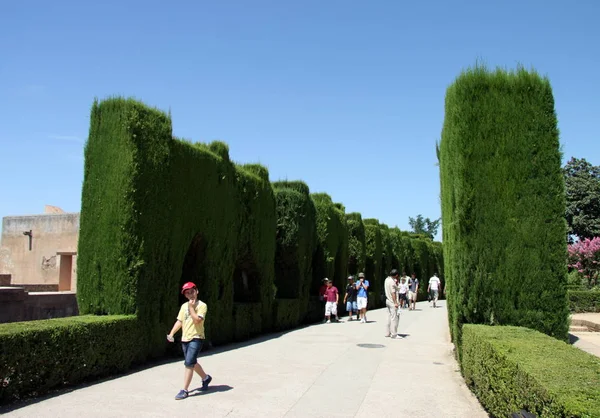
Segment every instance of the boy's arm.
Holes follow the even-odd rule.
[[[173,337],[175,333],[177,333],[182,326],[182,322],[178,319],[174,324],[170,333],[169,332],[169,336]]]

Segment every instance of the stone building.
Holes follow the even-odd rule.
[[[24,287],[31,289],[50,291],[76,291],[77,273],[76,269],[77,249],[79,230],[79,213],[65,213],[59,208],[51,206],[46,206],[44,214],[25,216],[14,216],[4,217],[2,221],[2,233],[0,245],[0,275],[6,281],[10,280],[10,285],[25,285]]]

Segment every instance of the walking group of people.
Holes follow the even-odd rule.
[[[343,303],[346,307],[348,314],[348,320],[351,322],[356,314],[356,320],[366,324],[367,320],[366,314],[368,301],[368,290],[370,285],[369,281],[365,279],[364,273],[359,273],[358,280],[355,281],[354,276],[348,276],[348,282],[344,296]],[[325,322],[330,324],[332,315],[335,321],[339,321],[337,309],[339,301],[339,291],[334,285],[331,279],[325,278],[319,292],[320,300],[325,302]]]
[[[207,312],[207,305],[198,298],[198,289],[192,281],[182,285],[181,293],[189,300],[181,305],[177,318],[167,337],[168,342],[174,342],[174,335],[182,329],[182,336],[181,340],[185,367],[183,387],[175,397],[176,401],[189,397],[189,388],[194,372],[203,380],[200,390],[206,391],[212,380],[211,376],[205,372],[197,360],[205,338],[204,324]],[[398,339],[399,308],[414,310],[419,286],[419,282],[414,273],[410,278],[403,272],[402,278],[394,268],[385,280],[384,285],[386,304],[389,314],[386,329],[386,337]],[[356,320],[362,323],[367,323],[367,315],[368,293],[370,284],[363,273],[359,273],[357,281],[353,276],[348,276],[348,280],[343,301],[348,315],[348,321]],[[332,280],[325,278],[324,283],[319,292],[321,300],[325,302],[325,321],[329,324],[332,320],[339,321],[338,313],[339,293]],[[428,293],[435,308],[441,287],[441,282],[435,273],[429,280]]]

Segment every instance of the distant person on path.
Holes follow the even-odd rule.
[[[177,319],[171,331],[167,336],[168,342],[174,342],[174,334],[182,328],[182,347],[185,360],[184,363],[185,368],[183,389],[176,395],[175,400],[181,400],[187,398],[189,388],[193,375],[194,370],[202,379],[202,391],[207,390],[209,385],[212,380],[211,376],[205,373],[202,367],[197,361],[205,336],[204,324],[207,311],[207,305],[198,298],[198,291],[196,285],[191,282],[186,282],[182,288],[182,294],[189,300],[181,305]]]
[[[399,279],[398,292],[399,298],[400,308],[403,308],[408,307],[408,278],[402,277]]]
[[[386,300],[386,306],[388,310],[388,316],[385,333],[385,337],[390,337],[394,340],[399,338],[397,334],[399,319],[398,302],[397,297],[398,291],[396,283],[399,275],[397,270],[394,268],[384,282],[384,288]]]
[[[357,303],[357,290],[354,284],[354,277],[349,275],[348,279],[348,283],[346,289],[346,293],[344,297],[344,304],[346,305],[346,309],[348,313],[348,321],[352,321],[353,317],[353,314],[356,314],[356,318],[358,321],[359,317]]]
[[[441,287],[441,282],[439,278],[437,277],[437,273],[434,273],[434,277],[433,275],[429,280],[428,289],[428,294],[430,295],[431,299],[433,302],[433,307],[436,308],[436,304],[439,296],[439,291]]]
[[[369,281],[365,279],[364,273],[359,273],[359,281],[356,282],[357,296],[357,306],[359,310],[360,314],[360,319],[361,323],[366,323],[367,319],[366,314],[368,299],[368,295]]]
[[[409,286],[409,310],[415,310],[416,303],[419,285],[419,281],[416,277],[415,273],[412,273],[411,277],[408,282]]]
[[[326,294],[326,300],[325,313],[326,323],[330,323],[331,321],[330,319],[331,315],[334,315],[336,321],[339,321],[337,310],[337,306],[339,299],[339,293],[337,288],[333,284],[332,280],[329,279],[327,283]]]

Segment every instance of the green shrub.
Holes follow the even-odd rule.
[[[365,229],[362,220],[362,216],[358,213],[355,212],[346,214],[347,225],[348,229],[348,246],[349,250],[348,263],[348,274],[356,276],[359,272],[364,272],[366,259]]]
[[[67,318],[0,324],[0,382],[5,381],[4,385],[0,384],[0,404],[32,396],[38,396],[54,388],[75,384],[91,378],[125,372],[131,365],[146,360],[147,352],[138,342],[145,337],[141,333],[146,330],[145,324],[140,324],[134,316],[80,316]],[[163,337],[162,345],[167,346]]]
[[[303,315],[308,314],[308,302],[302,299],[275,299],[273,306],[274,329],[279,331],[294,328],[303,321]],[[321,303],[320,306],[324,306]]]
[[[466,381],[490,415],[496,417],[505,417],[520,410],[525,410],[540,417],[600,417],[600,359],[565,343],[536,331],[522,327],[473,325],[465,324],[463,328],[461,366]]]
[[[553,94],[549,81],[532,72],[521,69],[515,72],[498,71],[490,72],[481,66],[464,71],[446,91],[445,117],[440,146],[440,165],[445,275],[447,285],[452,337],[460,349],[460,332],[462,323],[474,323],[525,326],[562,339],[567,339],[568,315],[566,292],[566,248],[565,195]]]
[[[301,182],[280,181],[272,184],[275,192],[277,220],[275,266],[275,282],[277,289],[276,299],[292,299],[303,298],[307,304],[312,276],[312,260],[316,247],[317,238],[316,221],[316,212],[314,204],[310,196],[308,186]]]
[[[381,264],[381,268],[382,272],[386,277],[393,268],[394,268],[393,263],[394,256],[393,251],[393,246],[392,239],[389,227],[385,224],[381,223],[379,225],[381,236],[382,245]]]
[[[170,117],[133,100],[116,98],[93,103],[89,137],[85,150],[85,163],[78,257],[78,300],[80,312],[96,314],[136,314],[144,319],[147,334],[141,342],[150,354],[161,354],[164,350],[164,334],[171,326],[179,306],[184,300],[179,291],[183,282],[192,281],[198,285],[201,299],[208,304],[207,339],[216,344],[231,341],[236,337],[233,303],[261,303],[261,324],[254,323],[250,328],[271,329],[273,294],[276,214],[274,197],[266,168],[256,165],[238,166],[230,161],[226,144],[219,142],[208,144],[193,143],[172,138]]]
[[[311,195],[316,211],[317,244],[313,260],[313,276],[310,295],[317,295],[322,282],[323,278],[327,277],[333,280],[335,286],[342,292],[346,285],[348,256],[348,233],[345,214],[343,206],[334,204],[330,196],[324,193],[314,193]]]
[[[570,311],[575,313],[586,312],[600,312],[600,291],[590,291],[588,290],[584,291],[580,291],[568,290],[569,307]]]
[[[384,291],[383,284],[386,274],[382,268],[382,255],[383,251],[381,230],[380,229],[378,220],[374,219],[366,219],[363,221],[365,234],[365,275],[370,284],[369,292],[373,297],[369,297],[369,309],[380,307],[383,305]]]

